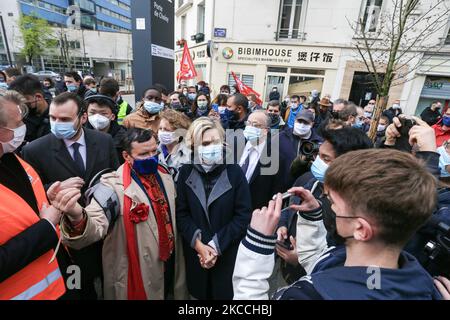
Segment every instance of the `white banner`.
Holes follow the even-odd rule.
[[[164,47],[153,44],[152,45],[152,56],[155,56],[163,58],[170,59],[174,60],[174,50],[169,48]]]

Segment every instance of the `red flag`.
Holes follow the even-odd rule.
[[[231,72],[233,77],[240,92],[241,93],[244,95],[249,96],[247,95],[254,94],[256,97],[256,102],[258,105],[262,105],[262,101],[260,98],[260,94],[255,91],[251,88],[246,85],[238,78],[234,72]]]
[[[180,71],[177,72],[177,82],[179,82],[182,80],[188,80],[197,77],[197,73],[194,66],[187,44],[187,42],[185,42],[184,46],[183,53],[180,65]]]

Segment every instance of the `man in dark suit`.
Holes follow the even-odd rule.
[[[50,127],[48,114],[49,104],[51,100],[46,99],[43,88],[38,78],[33,75],[28,74],[26,75],[20,76],[11,83],[9,90],[13,90],[18,92],[23,95],[26,100],[26,104],[28,108],[28,114],[24,119],[27,129],[25,140],[26,142],[30,142],[47,134],[50,133]]]
[[[286,175],[285,171],[287,167],[284,155],[279,152],[278,135],[271,139],[270,134],[270,126],[271,120],[263,110],[257,110],[250,114],[244,131],[244,135],[247,141],[239,161],[239,163],[249,183],[252,201],[252,208],[253,210],[263,206],[269,202],[276,193],[285,191],[289,186],[285,184],[284,178]]]
[[[59,95],[51,103],[49,112],[51,129],[51,133],[34,141],[23,148],[23,158],[37,170],[47,190],[56,181],[66,181],[61,188],[78,187],[84,192],[92,178],[99,172],[107,168],[118,169],[119,163],[111,135],[82,127],[87,120],[87,116],[84,109],[84,102],[74,93],[67,92]],[[101,243],[97,243],[79,251],[73,250],[69,251],[75,263],[80,266],[82,276],[80,293],[82,299],[95,299],[94,279],[101,277]]]
[[[110,135],[83,127],[87,120],[87,116],[84,109],[84,103],[75,93],[64,93],[54,98],[50,108],[51,133],[32,142],[23,149],[23,156],[40,174],[42,180],[47,189],[52,184],[57,181],[63,181],[72,177],[81,177],[85,183],[84,188],[97,173],[107,168],[118,169],[119,163],[112,139]]]

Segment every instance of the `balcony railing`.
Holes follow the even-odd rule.
[[[280,40],[291,39],[305,40],[306,33],[301,32],[300,29],[286,29],[282,28],[276,33],[275,38],[276,41]]]

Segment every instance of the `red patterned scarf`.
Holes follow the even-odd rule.
[[[140,263],[138,253],[138,248],[135,233],[135,224],[131,220],[130,215],[132,200],[128,196],[124,195],[124,205],[123,218],[126,235],[127,244],[128,268],[128,275],[127,294],[128,300],[146,300],[147,298],[143,284],[142,275],[140,267]],[[124,190],[126,190],[131,183],[131,169],[129,165],[124,165],[123,174],[123,178]]]
[[[168,203],[155,175],[151,175],[144,177],[139,177],[150,200],[156,218],[158,230],[159,242],[159,256],[162,261],[167,261],[173,252],[174,248],[174,238],[173,229],[170,218],[170,212]],[[132,199],[125,195],[124,198],[124,223],[127,242],[128,264],[128,291],[127,295],[129,300],[143,300],[147,299],[143,283],[138,253],[138,249],[135,232],[135,223],[130,215]],[[131,169],[129,165],[124,165],[123,177],[124,191],[131,183]]]
[[[139,177],[146,190],[148,195],[151,200],[158,227],[159,249],[159,256],[162,261],[166,262],[170,257],[174,249],[174,237],[172,225],[170,218],[169,207],[168,203],[155,175],[150,175],[143,177]]]

